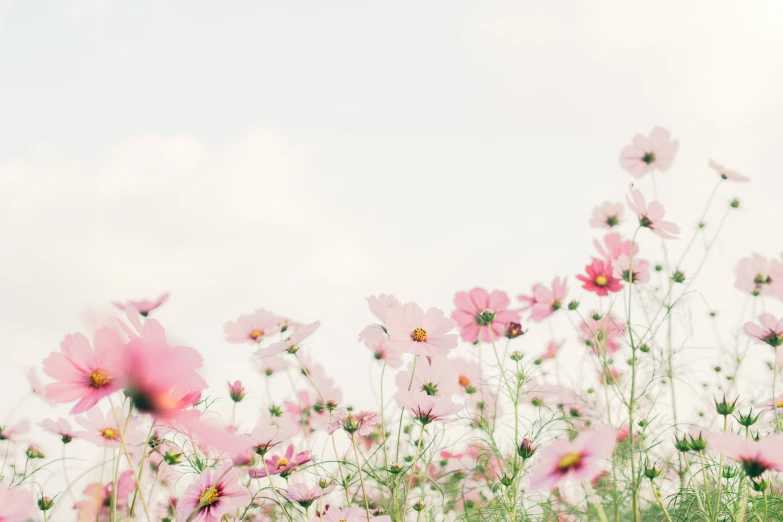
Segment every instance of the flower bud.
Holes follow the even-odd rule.
[[[390,465],[389,470],[392,474],[398,474],[402,472],[404,468],[402,464],[398,463],[394,463]]]
[[[522,353],[518,351],[515,351],[510,354],[510,359],[514,361],[518,361],[522,359],[523,358],[523,354]]]
[[[361,427],[361,423],[359,418],[353,413],[348,413],[343,419],[341,423],[342,427],[347,433],[352,434],[356,432]]]
[[[678,439],[676,435],[675,436],[674,446],[677,450],[684,453],[690,451],[691,447],[685,434],[682,439]]]
[[[762,492],[769,488],[770,486],[770,482],[764,479],[762,479],[757,482],[751,479],[750,482],[753,489],[757,492]]]
[[[578,309],[580,303],[577,300],[573,300],[569,302],[567,307],[569,311],[574,311]]]
[[[742,415],[740,412],[739,417],[735,417],[739,424],[747,428],[748,428],[756,423],[760,416],[760,413],[754,417],[752,413],[752,407],[747,415]]]
[[[230,397],[233,402],[237,403],[243,400],[244,396],[245,398],[246,391],[241,382],[238,380],[233,383],[228,382],[229,392]]]
[[[725,417],[733,413],[735,409],[737,400],[736,398],[732,403],[728,403],[724,394],[722,401],[718,402],[714,397],[714,399],[716,410],[718,414]],[[716,368],[716,372],[720,370],[720,368]]]
[[[37,504],[40,510],[42,511],[46,511],[50,510],[53,506],[54,504],[54,500],[48,497],[42,497],[38,499]]]
[[[414,504],[413,504],[412,508],[416,511],[419,512],[425,509],[426,505],[423,501],[419,501]]]
[[[521,323],[511,322],[506,325],[505,336],[509,339],[513,339],[522,335],[526,332],[522,331]]]
[[[528,459],[535,453],[536,449],[532,442],[529,438],[524,438],[520,444],[517,451],[519,456],[524,460]]]
[[[500,479],[500,481],[503,486],[508,487],[512,485],[514,480],[513,476],[509,474],[504,474]]]
[[[27,449],[25,453],[28,459],[43,459],[45,456],[37,446],[31,445]]]
[[[707,447],[707,441],[702,437],[702,433],[700,432],[697,440],[691,434],[690,439],[690,445],[691,449],[697,452],[703,452]]]
[[[686,278],[684,272],[680,271],[681,270],[677,270],[671,275],[671,280],[676,283],[682,283],[684,282]]]
[[[170,465],[176,465],[180,463],[182,455],[178,453],[170,451],[166,451],[163,456],[165,462]]]
[[[737,471],[734,467],[730,466],[724,466],[722,473],[723,478],[728,479],[726,480],[731,479],[735,477],[737,475]]]
[[[645,477],[651,480],[652,480],[656,478],[661,475],[662,470],[658,469],[654,466],[649,466],[649,462],[645,467],[644,473]]]
[[[735,198],[731,200],[730,204],[731,208],[732,208],[736,209],[740,207],[740,200],[736,198]]]

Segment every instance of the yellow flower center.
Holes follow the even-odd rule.
[[[208,506],[216,503],[219,499],[219,493],[216,488],[210,487],[202,492],[200,499],[200,504],[203,506]]]
[[[577,452],[571,452],[562,457],[558,463],[558,466],[561,471],[565,471],[577,466],[578,466],[581,460],[581,454]]]
[[[256,341],[263,336],[263,331],[258,329],[255,329],[250,332],[249,336],[252,340]]]
[[[99,388],[103,387],[107,385],[111,382],[112,378],[110,374],[106,371],[100,368],[98,368],[91,372],[89,379],[89,383],[92,388]]]
[[[412,340],[416,342],[424,342],[427,340],[428,336],[427,337],[427,332],[421,328],[415,328],[411,335]]]
[[[116,430],[112,428],[108,427],[104,428],[101,432],[102,437],[108,440],[113,440],[117,438],[118,434]]]
[[[460,375],[458,381],[460,386],[464,387],[468,387],[470,385],[470,381],[469,378],[463,375]]]
[[[285,458],[282,458],[278,460],[277,464],[277,468],[279,469],[289,465],[289,461]]]
[[[595,283],[599,286],[604,286],[606,285],[608,281],[605,275],[598,275],[595,279]]]
[[[779,408],[783,408],[783,401],[778,401],[775,405],[775,407]]]

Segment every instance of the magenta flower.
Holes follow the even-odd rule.
[[[230,465],[225,465],[219,469],[207,469],[202,472],[196,482],[188,486],[177,506],[177,522],[184,522],[188,519],[192,522],[220,522],[224,515],[234,515],[238,509],[246,507],[251,501],[251,497],[247,489],[240,484],[238,471]],[[194,516],[189,518],[194,512]]]
[[[746,322],[744,326],[744,330],[746,334],[754,339],[758,343],[765,343],[774,348],[783,345],[783,317],[779,320],[770,314],[766,313],[760,316],[760,325],[752,322]]]
[[[648,282],[650,277],[649,270],[649,263],[645,260],[635,257],[632,259],[623,254],[616,259],[612,264],[613,268],[613,276],[630,283],[644,283]]]
[[[622,149],[619,161],[621,167],[637,178],[655,170],[665,172],[669,170],[678,149],[678,142],[671,139],[669,131],[659,127],[654,127],[648,137],[640,135],[635,135],[631,144]]]
[[[759,477],[765,470],[783,471],[783,434],[777,434],[769,435],[758,441],[751,440],[730,432],[718,432],[710,435],[708,441],[708,450],[720,453],[741,464],[746,474],[752,478]]]
[[[637,214],[639,221],[641,227],[649,228],[653,233],[665,239],[671,239],[676,238],[675,235],[680,233],[680,228],[675,224],[671,222],[662,220],[665,214],[664,208],[658,201],[652,201],[647,205],[644,197],[638,189],[631,189],[630,196],[626,196],[626,200],[630,209]]]
[[[389,348],[402,353],[409,353],[428,356],[444,355],[457,346],[457,335],[449,333],[456,325],[456,321],[444,317],[443,311],[435,308],[429,308],[425,314],[422,308],[414,303],[407,303],[403,306],[393,306],[388,309],[386,326],[389,336]]]
[[[520,322],[519,312],[508,309],[509,305],[509,299],[506,293],[498,290],[494,290],[491,294],[482,288],[475,288],[467,292],[458,292],[454,298],[454,304],[458,307],[452,314],[452,318],[456,321],[461,330],[461,335],[464,341],[474,343],[479,340],[486,342],[500,339],[504,334],[506,325],[511,322]]]
[[[709,159],[708,163],[709,167],[716,171],[723,180],[731,180],[739,182],[747,182],[751,179],[735,171],[728,169],[711,159]]]
[[[236,322],[228,322],[224,325],[225,339],[231,343],[241,344],[245,343],[256,344],[261,342],[267,337],[280,332],[284,324],[284,319],[264,309],[259,309],[251,314],[244,314],[239,316]]]
[[[759,254],[754,252],[750,257],[744,258],[739,260],[735,268],[735,272],[736,278],[735,287],[740,290],[751,294],[755,296],[762,295],[775,295],[775,290],[773,283],[773,278],[771,274],[773,271],[773,262],[764,257]]]
[[[530,486],[530,491],[552,490],[558,483],[565,480],[582,484],[590,482],[597,477],[606,469],[605,460],[611,457],[616,442],[616,435],[612,428],[602,427],[583,432],[571,441],[561,439],[553,442],[539,451],[539,461],[531,471]]]
[[[254,352],[255,357],[264,358],[273,357],[284,352],[293,354],[300,348],[300,343],[312,335],[320,327],[320,322],[317,321],[312,323],[298,327],[292,334],[281,341],[276,342],[265,348],[260,348]]]
[[[603,228],[610,229],[618,225],[622,222],[624,213],[624,206],[620,203],[605,202],[601,205],[594,208],[592,218],[590,221],[590,226],[594,228]]]
[[[414,390],[409,391],[401,391],[396,394],[396,398],[398,403],[409,411],[413,417],[424,425],[428,424],[435,421],[443,421],[448,417],[462,410],[463,406],[454,403],[450,398],[433,395],[429,395],[425,392]]]
[[[554,313],[561,308],[567,292],[566,282],[566,278],[555,277],[552,282],[552,290],[541,284],[533,285],[533,296],[525,296],[521,295],[517,298],[527,304],[523,306],[522,310],[531,310],[531,314],[530,318],[535,321],[541,321]]]
[[[168,300],[169,294],[168,292],[161,294],[155,301],[147,300],[142,300],[136,301],[130,300],[125,304],[115,301],[113,303],[116,308],[122,311],[126,311],[128,308],[128,303],[140,314],[145,317],[153,310],[163,305]]]
[[[34,496],[28,491],[20,487],[10,488],[0,482],[0,522],[25,522],[29,520],[37,520],[38,512],[38,508]]]
[[[269,459],[265,459],[266,467],[269,471],[269,475],[279,475],[284,478],[292,474],[298,466],[310,462],[312,458],[309,451],[304,451],[294,455],[294,445],[289,445],[285,453],[282,457],[277,455],[273,456]],[[249,470],[249,475],[253,478],[262,478],[267,476],[267,471],[264,467],[259,469],[253,469]]]
[[[62,418],[60,418],[55,421],[48,419],[43,420],[39,425],[45,430],[59,436],[64,444],[70,443],[73,439],[78,437],[68,421]]]
[[[101,328],[95,333],[92,348],[87,338],[79,333],[66,336],[60,346],[60,352],[51,353],[43,362],[44,373],[59,382],[46,385],[45,395],[56,402],[64,403],[79,400],[70,412],[75,414],[83,412],[91,408],[102,398],[111,394],[119,388],[117,380],[117,358],[124,343],[117,332],[111,328]]]
[[[593,292],[599,296],[606,296],[610,292],[618,292],[623,289],[619,279],[613,276],[611,264],[596,258],[594,258],[591,264],[584,267],[588,276],[580,275],[575,276],[584,283],[581,288]]]

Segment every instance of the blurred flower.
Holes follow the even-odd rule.
[[[709,159],[708,163],[709,167],[716,171],[723,180],[731,180],[739,182],[747,182],[751,180],[749,178],[735,171],[730,170],[711,159]]]
[[[467,292],[458,292],[454,298],[454,303],[457,308],[452,314],[452,319],[454,319],[461,330],[462,339],[467,342],[473,343],[479,340],[486,342],[497,340],[503,337],[506,325],[511,322],[520,322],[519,312],[509,309],[509,299],[506,293],[498,290],[489,293],[482,288],[475,288]]]
[[[535,321],[541,321],[550,316],[562,307],[567,291],[566,282],[566,278],[555,277],[552,282],[552,290],[541,284],[534,285],[533,289],[532,296],[526,296],[520,295],[519,299],[527,304],[521,310],[530,310],[531,314],[530,318]]]
[[[320,322],[317,321],[303,326],[298,327],[292,334],[281,341],[276,342],[265,348],[260,348],[254,352],[255,356],[261,358],[273,357],[284,352],[293,354],[298,351],[300,343],[312,335],[320,327]]]
[[[262,342],[264,339],[281,331],[284,319],[264,309],[259,309],[251,314],[244,314],[239,316],[236,322],[227,322],[224,326],[224,330],[226,334],[226,341],[239,344],[245,343],[256,344]]]
[[[630,209],[637,214],[639,221],[641,227],[648,228],[655,234],[665,239],[674,239],[680,232],[680,228],[675,224],[671,222],[662,220],[665,215],[664,207],[657,201],[651,201],[648,206],[644,197],[638,189],[631,189],[630,196],[626,196],[626,200]]]
[[[783,471],[783,434],[777,434],[769,435],[757,442],[729,432],[720,432],[709,435],[709,450],[720,453],[741,464],[746,474],[752,478],[759,477],[765,470]]]
[[[530,484],[530,491],[550,490],[560,482],[565,480],[582,484],[590,482],[604,471],[606,466],[604,461],[611,456],[615,445],[615,432],[610,428],[603,427],[583,432],[572,441],[564,440],[556,440],[544,448],[539,450],[540,455],[537,463],[531,471]]]
[[[134,301],[130,300],[125,304],[115,301],[113,303],[116,308],[122,311],[126,311],[129,303],[133,309],[143,316],[146,317],[153,310],[163,305],[168,299],[170,293],[167,292],[160,295],[155,301],[145,300]]]
[[[746,334],[754,339],[758,343],[765,343],[774,348],[783,345],[783,317],[779,320],[770,314],[766,313],[760,316],[760,325],[752,322],[746,322],[744,326],[744,330]]]
[[[410,391],[401,391],[396,394],[397,402],[408,410],[412,416],[424,425],[428,424],[435,421],[441,421],[461,410],[464,406],[453,403],[450,398],[431,395],[421,391],[414,390]]]
[[[620,203],[615,203],[605,202],[601,205],[594,208],[592,218],[590,221],[590,226],[594,228],[605,228],[610,229],[620,224],[622,221],[624,213],[624,206]]]
[[[640,135],[634,136],[632,143],[621,150],[620,161],[620,166],[636,178],[641,177],[654,170],[664,172],[668,171],[678,150],[678,142],[671,139],[669,131],[659,127],[654,127],[648,137]]]
[[[203,471],[195,482],[188,486],[177,505],[177,521],[182,522],[212,522],[221,520],[224,515],[233,515],[237,510],[245,507],[250,503],[251,499],[249,492],[239,481],[238,471],[229,464],[217,469],[207,469]],[[191,514],[195,511],[196,515],[191,518]]]

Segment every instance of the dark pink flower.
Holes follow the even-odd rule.
[[[533,288],[532,296],[519,295],[519,299],[525,303],[522,310],[530,310],[531,314],[530,318],[535,321],[541,321],[554,313],[561,308],[567,292],[566,282],[566,278],[555,277],[552,282],[552,286],[551,290],[542,284],[536,284]]]
[[[623,289],[619,279],[613,276],[611,264],[596,258],[594,258],[591,264],[584,267],[588,276],[580,275],[575,276],[584,283],[583,286],[584,289],[595,293],[599,296],[606,296],[610,292],[618,292]]]
[[[539,460],[532,470],[530,480],[530,491],[552,490],[562,480],[571,481],[581,484],[589,483],[606,469],[606,459],[610,458],[614,449],[616,437],[613,428],[602,427],[583,432],[571,441],[560,439],[539,450]]]
[[[659,127],[654,127],[648,137],[640,135],[634,136],[632,144],[622,149],[619,162],[621,167],[635,177],[641,177],[654,170],[665,172],[669,170],[678,149],[678,142],[671,139],[669,131]]]
[[[456,321],[461,330],[461,336],[466,342],[473,343],[479,340],[486,342],[500,339],[504,334],[506,325],[511,322],[520,322],[519,312],[509,309],[509,299],[506,293],[499,290],[489,293],[482,288],[475,288],[467,292],[458,292],[453,299],[457,309],[452,314],[452,318]]]

